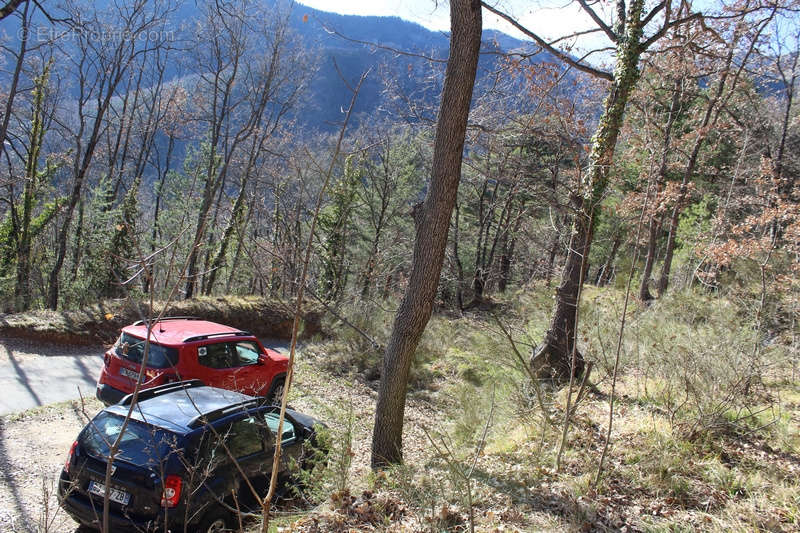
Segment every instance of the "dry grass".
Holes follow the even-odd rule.
[[[355,495],[391,494],[406,507],[402,517],[359,523],[359,514],[335,499],[293,524],[300,531],[460,531],[468,529],[464,484],[453,478],[451,464],[418,437],[420,419],[427,430],[444,436],[462,465],[470,464],[495,391],[494,415],[486,445],[479,453],[471,485],[477,531],[797,531],[800,527],[800,384],[786,379],[779,383],[761,376],[750,397],[719,398],[730,384],[735,386],[752,347],[752,333],[729,302],[707,297],[678,296],[668,302],[675,310],[658,316],[657,306],[635,308],[623,348],[624,373],[618,385],[615,423],[606,469],[598,487],[592,486],[608,421],[610,383],[603,369],[603,345],[612,346],[620,294],[589,290],[582,347],[598,364],[592,393],[581,403],[571,429],[561,471],[553,469],[560,427],[543,428],[538,407],[509,349],[490,317],[477,315],[456,319],[438,316],[431,321],[417,356],[415,374],[428,377],[412,386],[405,430],[406,466],[375,476],[367,468],[372,411],[365,407],[361,428],[355,430],[356,453],[350,491]],[[539,291],[517,298],[501,310],[522,346],[531,346],[547,324],[546,300]],[[374,387],[376,375],[366,379],[360,364],[347,365],[363,356],[346,343],[336,342],[319,347],[329,368],[349,369],[349,379]],[[546,391],[546,404],[554,420],[561,420],[566,391]],[[775,375],[783,363],[770,348],[758,360]],[[688,383],[695,386],[714,385],[692,394],[677,394]],[[420,418],[419,405],[429,407],[433,415]],[[320,372],[314,363],[303,370],[307,375]]]

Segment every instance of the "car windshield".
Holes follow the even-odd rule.
[[[89,424],[83,432],[80,438],[80,444],[89,454],[100,459],[107,459],[110,448],[122,432],[117,456],[127,462],[142,466],[147,466],[151,467],[160,463],[176,447],[176,436],[168,431],[141,423],[135,420],[130,420],[123,433],[124,417],[101,411]]]
[[[293,424],[288,419],[284,419],[283,429],[282,444],[287,444],[295,439],[295,429]],[[279,427],[279,413],[275,412],[270,412],[265,414],[266,421],[269,428],[273,434],[277,434]]]
[[[119,356],[136,363],[141,363],[144,357],[145,345],[145,340],[123,333],[120,337],[115,346],[115,352]],[[149,345],[149,351],[147,359],[147,367],[154,368],[168,368],[176,365],[178,361],[178,349],[167,347],[154,343],[151,341]]]

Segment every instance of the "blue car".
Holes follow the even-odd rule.
[[[143,531],[160,530],[213,532],[234,529],[235,511],[250,502],[254,504],[251,487],[263,498],[271,475],[280,407],[265,404],[264,400],[228,390],[207,386],[197,380],[169,384],[141,391],[127,424],[125,420],[132,401],[131,395],[101,411],[83,429],[72,446],[59,481],[59,501],[62,508],[83,526],[98,529],[102,526],[103,502],[107,493],[110,502],[109,531]],[[293,464],[307,469],[315,457],[320,457],[317,442],[317,430],[322,424],[309,416],[287,409],[281,438],[282,455],[279,474],[286,480]],[[112,464],[111,483],[106,488],[105,479],[110,447],[119,439],[119,447]]]

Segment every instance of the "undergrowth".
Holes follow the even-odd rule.
[[[497,322],[505,324],[522,355],[527,358],[543,335],[551,307],[550,290],[540,287],[511,294],[496,313],[469,313],[462,317],[434,315],[417,350],[407,408],[435,412],[423,429],[428,441],[417,432],[412,442],[406,438],[406,464],[375,475],[366,470],[349,481],[348,493],[390,494],[407,509],[389,522],[416,531],[462,531],[473,521],[477,530],[558,531],[562,530],[701,531],[792,531],[800,527],[800,419],[800,386],[787,372],[793,347],[769,342],[742,314],[741,304],[716,295],[687,291],[671,293],[649,306],[634,304],[622,345],[620,376],[616,391],[616,419],[605,470],[596,486],[595,474],[608,421],[610,376],[624,294],[620,290],[587,288],[583,297],[578,346],[586,358],[596,363],[589,391],[571,417],[560,470],[556,468],[556,455],[562,433],[566,391],[542,387],[540,400]],[[324,353],[324,371],[362,381],[374,388],[379,375],[383,347],[390,331],[393,309],[370,308],[349,314],[376,343],[340,324],[336,339],[312,348]],[[366,462],[371,428],[368,420],[353,436],[354,442],[363,441]],[[332,502],[327,510],[311,513],[317,517],[341,512],[341,502]],[[369,529],[388,529],[389,523],[370,524]],[[295,527],[308,531],[304,518]]]

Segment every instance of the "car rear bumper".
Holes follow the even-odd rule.
[[[117,403],[128,394],[107,384],[98,384],[96,392],[96,397],[102,402],[107,405],[115,404]]]
[[[89,528],[101,530],[102,526],[102,505],[87,499],[76,493],[70,493],[70,483],[63,472],[59,484],[58,498],[60,506],[78,523]],[[158,518],[152,519],[145,519],[123,515],[113,509],[109,514],[109,532],[148,532],[163,529]]]

